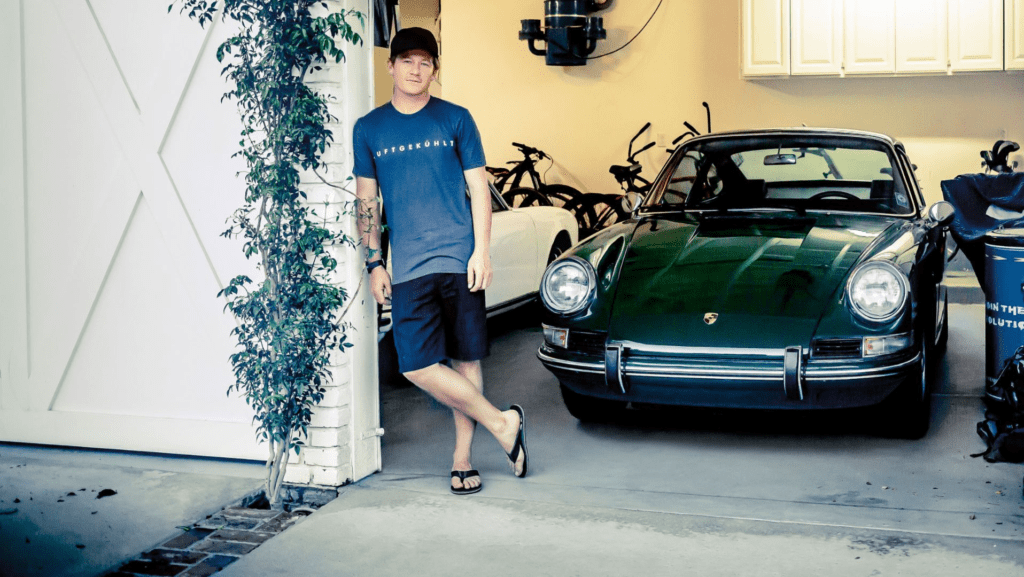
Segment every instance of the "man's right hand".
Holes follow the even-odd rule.
[[[370,288],[373,295],[378,304],[382,305],[386,304],[386,300],[390,299],[392,291],[391,282],[391,278],[385,267],[379,266],[370,271]]]

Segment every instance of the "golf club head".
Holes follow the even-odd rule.
[[[996,166],[1002,168],[1008,172],[1010,168],[1007,163],[1008,156],[1021,148],[1017,142],[999,140],[995,143],[992,154],[992,160]]]

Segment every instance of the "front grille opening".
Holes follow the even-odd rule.
[[[592,331],[570,330],[568,341],[568,349],[572,351],[594,354],[599,354],[603,359],[605,352],[605,345],[607,338],[607,332],[601,331]]]
[[[834,339],[816,339],[812,345],[812,357],[819,358],[862,358],[862,339],[858,338],[836,338]]]

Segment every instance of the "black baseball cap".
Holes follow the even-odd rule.
[[[390,49],[390,56],[392,60],[404,53],[413,50],[422,50],[426,52],[436,60],[439,56],[438,45],[432,33],[424,28],[416,27],[410,27],[399,30],[392,39]]]

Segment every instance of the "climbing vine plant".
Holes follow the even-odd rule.
[[[272,507],[278,507],[290,451],[299,452],[315,406],[323,397],[329,377],[329,353],[347,348],[343,307],[348,295],[344,289],[329,281],[338,264],[328,246],[357,246],[336,224],[342,215],[335,212],[328,223],[328,207],[311,206],[299,186],[301,169],[314,172],[323,167],[321,156],[333,139],[326,125],[331,119],[325,98],[307,87],[306,77],[329,61],[340,62],[345,57],[341,46],[363,42],[348,20],[365,25],[363,14],[350,10],[332,10],[327,2],[303,0],[225,0],[221,3],[202,0],[175,0],[168,8],[169,13],[175,6],[204,27],[218,15],[237,26],[237,32],[221,44],[215,54],[233,88],[221,98],[236,101],[243,126],[237,154],[246,161],[244,202],[232,215],[224,237],[242,239],[245,258],[255,258],[263,279],[254,281],[245,275],[236,275],[220,293],[236,319],[237,350],[230,358],[236,379],[227,392],[240,392],[254,411],[258,437],[269,446],[265,493]],[[322,8],[321,15],[311,14],[311,8]]]

